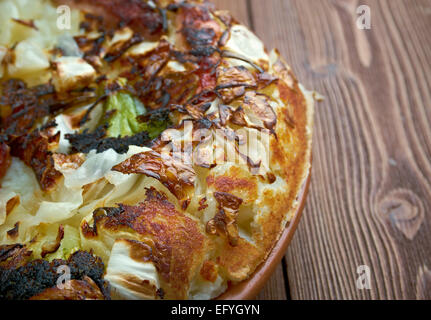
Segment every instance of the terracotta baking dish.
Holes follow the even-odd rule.
[[[300,203],[297,211],[292,219],[284,231],[268,257],[257,269],[253,275],[247,280],[236,285],[230,286],[226,292],[216,299],[219,300],[250,300],[255,299],[278,265],[281,261],[286,252],[287,248],[291,241],[301,218],[309,188],[311,177],[311,165],[310,167],[308,175],[298,197]]]

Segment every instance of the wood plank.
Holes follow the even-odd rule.
[[[250,27],[251,25],[250,17],[249,13],[248,2],[247,0],[212,0],[212,2],[216,4],[217,8],[221,10],[228,10],[231,12],[235,19],[247,26]]]
[[[261,292],[256,299],[259,300],[287,300],[286,289],[286,285],[283,273],[283,268],[281,263],[275,271]]]
[[[292,299],[400,299],[430,298],[431,278],[431,89],[431,0],[408,1],[402,0],[333,1],[327,0],[251,0],[255,30],[269,47],[278,46],[303,83],[326,96],[326,100],[316,107],[313,180],[305,214],[287,254],[288,273]],[[356,9],[359,4],[369,4],[372,15],[372,30],[359,30],[356,26]],[[371,290],[358,290],[356,286],[358,265],[369,265],[371,272]]]

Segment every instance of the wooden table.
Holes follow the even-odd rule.
[[[253,29],[264,41],[268,48],[278,47],[303,84],[327,97],[316,109],[313,157],[314,161],[312,185],[303,218],[283,262],[258,298],[269,299],[431,299],[431,31],[431,0],[214,0],[219,7],[231,10],[238,19]],[[357,27],[357,7],[364,4],[371,8],[371,30],[362,30]],[[370,271],[370,290],[357,288],[357,267],[366,264]]]

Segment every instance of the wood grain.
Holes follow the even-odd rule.
[[[252,23],[250,20],[251,14],[251,8],[247,0],[213,0],[212,2],[216,4],[217,8],[221,10],[229,10],[235,18],[238,21],[242,23],[248,27],[252,29],[253,28]]]
[[[229,9],[242,21],[252,27],[269,48],[277,47],[292,66],[301,82],[323,94],[327,99],[316,107],[313,180],[306,211],[287,254],[287,280],[280,267],[258,299],[285,299],[287,286],[293,299],[431,299],[431,125],[431,0],[369,0],[360,2],[356,0],[261,0],[237,1],[216,0],[218,7]],[[372,23],[371,30],[361,30],[356,27],[356,9],[361,3],[371,7]],[[356,285],[357,269],[361,265],[369,265],[371,273],[371,290],[359,290]],[[281,285],[282,281],[289,281],[288,286]]]
[[[312,186],[305,214],[287,254],[288,275],[292,298],[297,299],[402,299],[429,298],[431,257],[431,178],[431,65],[431,1],[379,0],[360,2],[370,6],[372,15],[372,30],[359,30],[356,25],[358,1],[273,0],[269,1],[251,0],[255,30],[269,47],[277,46],[286,57],[302,82],[327,97],[317,108],[313,157],[314,166]],[[358,290],[356,286],[358,265],[369,265],[371,272],[371,290]]]
[[[256,300],[287,300],[286,284],[287,279],[284,278],[283,270],[283,266],[284,265],[280,264],[259,295],[257,296]]]

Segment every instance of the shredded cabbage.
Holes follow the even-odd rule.
[[[107,268],[105,279],[109,281],[112,288],[114,297],[119,297],[132,300],[141,299],[150,299],[155,297],[156,291],[160,286],[157,270],[152,262],[137,261],[131,258],[131,249],[127,242],[123,240],[117,240],[112,249]],[[142,284],[146,284],[144,290]],[[140,290],[134,290],[137,286]]]
[[[48,260],[50,261],[54,259],[60,259],[67,260],[71,254],[81,249],[81,244],[79,231],[75,228],[68,225],[64,226],[64,237],[59,248],[54,253],[47,255]]]
[[[135,101],[130,94],[120,92],[109,97],[106,105],[106,109],[109,113],[109,111],[116,110],[109,120],[108,136],[113,137],[119,137],[132,136],[144,130],[144,127],[138,122],[137,117],[139,115],[136,106]]]
[[[78,229],[68,225],[64,225],[64,236],[60,243],[60,246],[55,252],[48,254],[44,257],[41,256],[43,250],[43,246],[48,243],[54,241],[57,235],[59,224],[49,225],[44,225],[42,224],[36,228],[38,235],[35,241],[27,245],[32,252],[32,257],[35,259],[44,259],[48,261],[51,261],[55,259],[60,259],[67,260],[71,254],[81,249],[81,245],[80,236]]]
[[[138,116],[142,116],[147,114],[145,107],[138,99],[134,99],[129,93],[119,92],[109,97],[105,107],[107,112],[114,111],[108,122],[108,137],[119,137],[132,136],[143,131],[147,132],[150,138],[153,139],[159,136],[162,132],[166,130],[169,124],[169,120],[166,115],[166,113],[156,111],[148,114],[147,121],[141,122],[137,120]]]
[[[101,153],[97,153],[96,150],[92,150],[88,155],[87,153],[85,162],[76,170],[72,169],[63,168],[56,163],[56,169],[62,173],[64,177],[64,185],[68,188],[78,190],[85,185],[95,182],[103,177],[111,171],[112,167],[122,162],[136,154],[150,150],[147,148],[133,146],[129,146],[129,150],[127,154],[120,154],[111,149]]]

